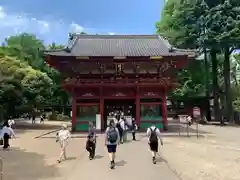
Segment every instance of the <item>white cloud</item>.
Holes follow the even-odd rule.
[[[70,26],[70,32],[75,33],[80,33],[84,31],[84,28],[78,24],[74,23],[71,23]]]
[[[50,41],[62,41],[63,39],[67,39],[67,34],[70,32],[81,32],[85,30],[85,28],[80,25],[76,23],[67,23],[60,20],[39,19],[23,13],[9,12],[4,9],[4,7],[0,6],[0,29],[1,33],[0,36],[0,41],[4,39],[5,37],[24,32],[33,33],[39,36],[45,40]]]
[[[6,15],[4,11],[3,7],[0,6],[0,19],[3,19]]]
[[[114,32],[110,32],[107,34],[111,35],[115,35],[115,33]]]
[[[28,16],[24,14],[20,14],[8,13],[4,10],[4,8],[0,6],[0,28],[1,30],[6,29],[11,29],[15,32],[13,33],[20,33],[26,31],[32,31],[38,30],[40,34],[42,34],[47,33],[50,29],[49,22],[43,20],[39,20],[35,18],[28,17]]]

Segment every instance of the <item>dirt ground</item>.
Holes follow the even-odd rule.
[[[164,163],[167,165],[168,169],[179,176],[178,179],[187,180],[240,180],[240,140],[238,136],[240,128],[234,127],[204,126],[199,126],[200,136],[198,139],[193,132],[190,137],[186,137],[184,133],[180,136],[176,133],[163,133],[164,145],[160,150],[160,154],[165,161],[160,163]],[[42,130],[27,130],[19,133],[17,139],[12,140],[12,147],[10,151],[6,151],[0,150],[0,156],[3,161],[3,170],[4,180],[57,180],[67,179],[66,176],[72,172],[76,167],[82,157],[86,155],[84,150],[85,144],[84,135],[74,135],[68,149],[69,158],[67,162],[62,164],[57,164],[56,161],[59,155],[59,145],[55,143],[54,134],[45,136],[44,138],[34,139],[34,137],[46,132]],[[142,134],[137,134],[141,144],[136,144],[136,148],[145,147],[146,141]],[[128,143],[124,149],[134,149],[134,144]],[[161,172],[157,178],[155,179],[161,179]]]
[[[238,137],[239,131],[239,127],[231,127],[209,126],[205,126],[199,125],[199,130],[206,132],[199,135],[204,135],[204,137],[197,138],[195,134],[193,133],[190,138],[182,136],[178,137],[165,138],[165,145],[162,149],[162,154],[169,163],[177,172],[183,180],[240,180],[240,140]]]

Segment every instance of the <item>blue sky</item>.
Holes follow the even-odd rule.
[[[66,43],[69,32],[79,32],[83,31],[92,34],[98,33],[103,34],[151,34],[155,33],[155,22],[160,19],[161,10],[164,4],[164,0],[152,0],[150,1],[142,0],[96,0],[22,0],[0,0],[0,40],[2,40],[6,37],[17,33],[26,32],[34,33],[47,43],[53,42],[60,43]]]

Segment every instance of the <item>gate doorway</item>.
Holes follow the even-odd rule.
[[[117,118],[119,119],[120,114],[123,114],[125,116],[130,116],[135,118],[136,114],[136,108],[135,99],[106,99],[104,102],[104,129],[105,127],[106,129],[109,116],[116,114],[118,115]]]

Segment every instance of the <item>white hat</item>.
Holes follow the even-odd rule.
[[[62,127],[66,129],[67,129],[67,125],[66,124],[62,124]]]

